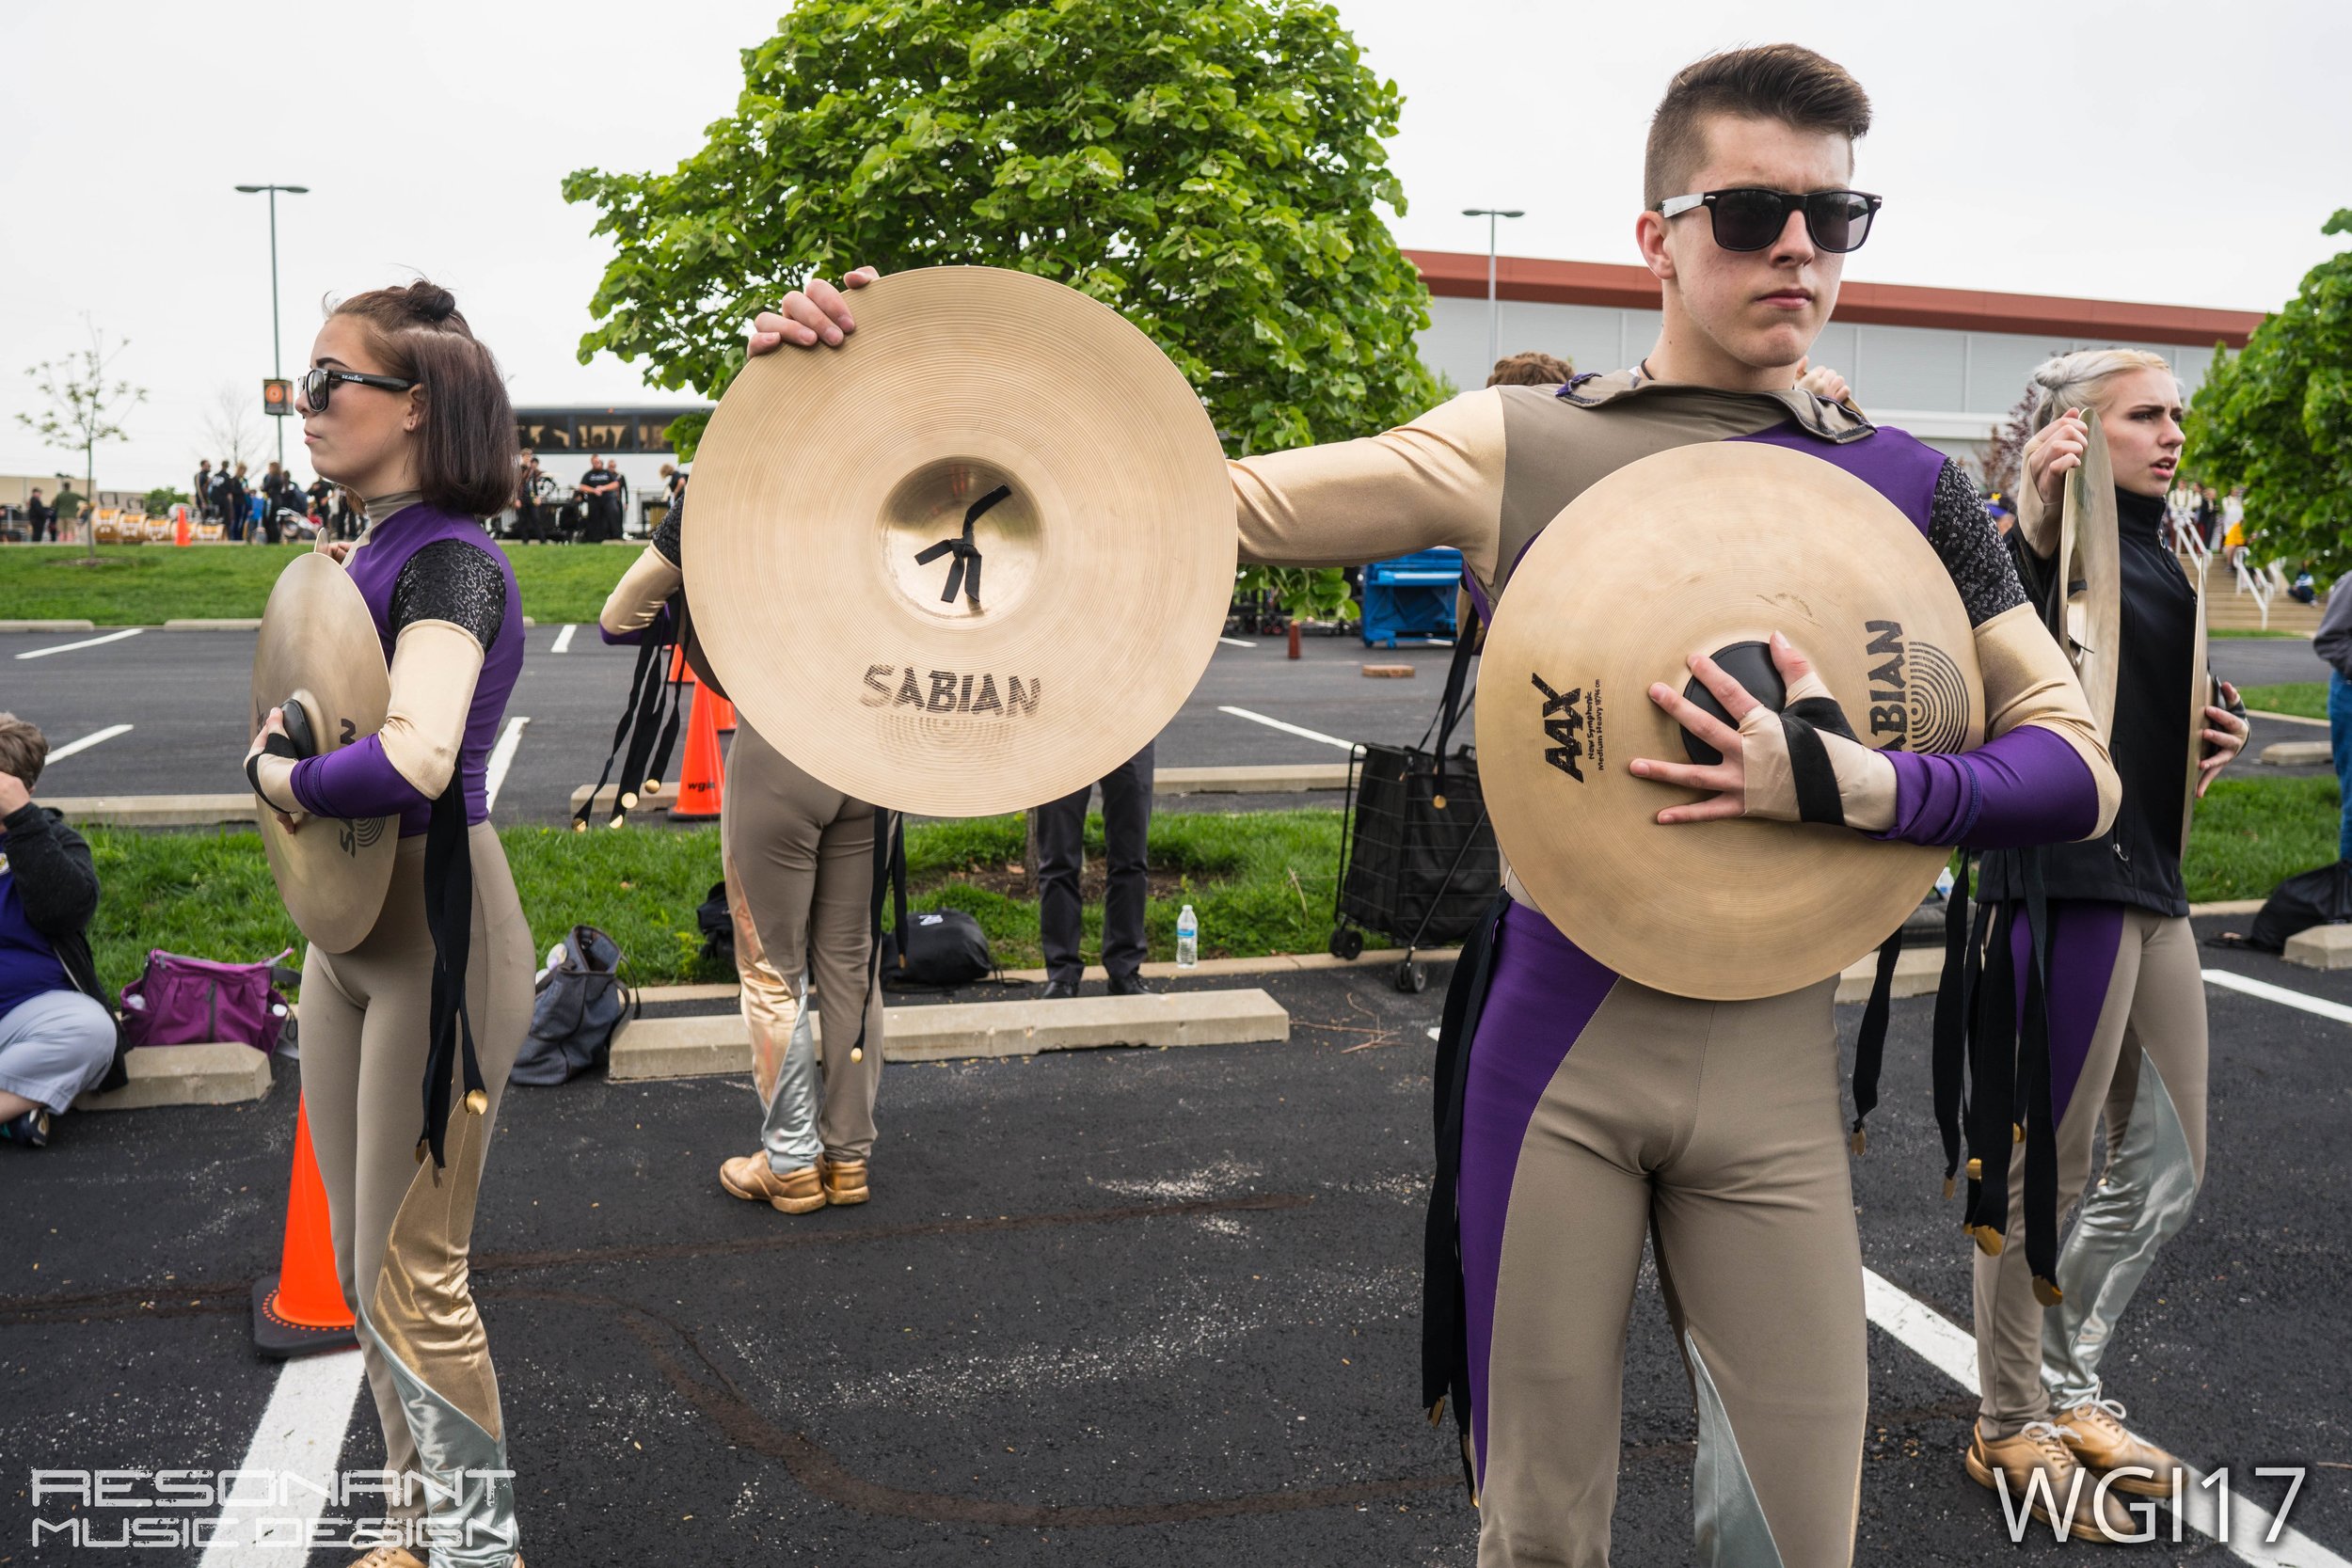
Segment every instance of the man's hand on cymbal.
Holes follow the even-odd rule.
[[[1629,765],[1635,777],[1677,787],[1715,792],[1704,800],[1661,810],[1655,819],[1663,826],[1740,817],[1747,813],[1747,775],[1742,737],[1738,726],[1760,705],[1756,698],[1705,654],[1692,654],[1687,666],[1717,699],[1733,721],[1728,725],[1661,681],[1649,687],[1650,699],[1680,726],[1718,752],[1723,760],[1711,767],[1636,757]],[[1794,691],[1813,672],[1808,659],[1776,631],[1770,642],[1772,657],[1786,687]]]
[[[811,278],[804,287],[788,293],[778,310],[763,310],[755,316],[747,343],[752,356],[764,355],[787,344],[798,347],[838,346],[856,325],[843,291],[862,288],[879,279],[879,271],[871,266],[855,269],[844,277],[840,288],[821,278]]]

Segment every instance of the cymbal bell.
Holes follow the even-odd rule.
[[[250,688],[252,731],[258,733],[271,707],[286,707],[290,734],[308,731],[310,754],[327,754],[381,730],[389,705],[389,675],[378,636],[365,600],[342,565],[316,552],[298,555],[281,573],[269,596],[256,647]],[[292,919],[309,940],[332,955],[349,951],[373,928],[388,891],[397,847],[397,819],[388,816],[350,820],[310,818],[290,833],[264,804],[258,817],[268,861]]]
[[[2110,452],[2100,420],[2094,416],[2085,421],[2089,435],[2082,461],[2067,476],[2063,492],[2059,550],[2052,568],[2063,573],[2064,646],[2081,684],[2090,711],[2102,735],[2111,734],[2121,655],[2121,584],[2120,523]]]
[[[1213,655],[1233,589],[1237,537],[1231,483],[1215,431],[1191,386],[1147,337],[1108,308],[1050,280],[999,269],[951,267],[892,275],[855,294],[858,329],[836,348],[786,351],[751,361],[723,395],[698,451],[682,559],[699,649],[746,720],[792,762],[843,793],[889,808],[940,816],[985,815],[1036,805],[1093,783],[1141,750],[1174,715]]]
[[[1561,933],[1608,968],[1656,990],[1698,999],[1739,1000],[1786,994],[1833,975],[1874,948],[1921,902],[1948,854],[1942,848],[1874,841],[1849,828],[1746,818],[1663,827],[1656,813],[1697,796],[1629,774],[1634,757],[1682,761],[1686,733],[1647,697],[1652,682],[1685,688],[1688,657],[1784,635],[1812,661],[1863,742],[1883,748],[1957,752],[1980,743],[1985,713],[1972,628],[1947,571],[1913,524],[1867,483],[1817,458],[1765,443],[1721,441],[1680,447],[1624,467],[1594,484],[1543,530],[1509,578],[1486,639],[1474,710],[1481,777],[1499,844],[1520,886]]]

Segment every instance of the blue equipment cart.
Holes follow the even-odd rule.
[[[1361,637],[1365,646],[1423,645],[1456,636],[1455,591],[1464,567],[1459,550],[1439,547],[1366,565],[1362,575]]]

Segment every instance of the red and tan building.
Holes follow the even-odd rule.
[[[2167,356],[2189,393],[2201,382],[2217,342],[2238,348],[2264,317],[2257,312],[1849,281],[1814,356],[1848,375],[1858,403],[1874,420],[1900,426],[1950,453],[1973,456],[2025,389],[2032,368],[2053,355],[2085,347],[2123,346],[2148,349]],[[1540,349],[1570,359],[1579,370],[1603,371],[1632,363],[1652,345],[1659,325],[1660,284],[1644,267],[1505,256],[1496,266],[1501,353]],[[1432,292],[1432,325],[1418,340],[1424,362],[1466,389],[1484,385],[1488,367],[1487,258],[1484,254],[1408,250]]]

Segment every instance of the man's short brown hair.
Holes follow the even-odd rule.
[[[17,719],[12,713],[0,712],[0,771],[15,776],[29,792],[37,784],[46,761],[49,745],[42,732],[30,722]]]
[[[1654,209],[1669,197],[1688,193],[1685,186],[1707,155],[1705,122],[1709,116],[1774,119],[1800,130],[1841,133],[1851,141],[1867,134],[1871,119],[1869,101],[1858,82],[1841,67],[1810,49],[1785,43],[1729,51],[1699,59],[1676,74],[1654,115],[1645,151],[1645,207]]]
[[[1525,351],[1496,361],[1486,382],[1486,387],[1562,385],[1573,377],[1574,372],[1571,361],[1539,351]]]

